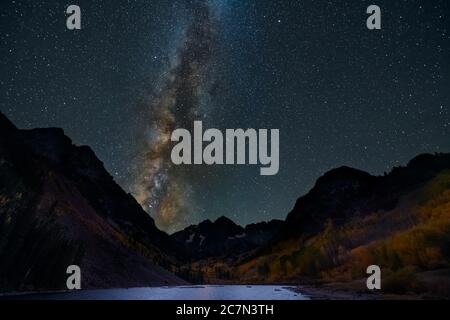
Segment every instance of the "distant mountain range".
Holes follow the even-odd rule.
[[[197,225],[192,225],[181,231],[174,233],[171,237],[176,240],[179,244],[185,247],[192,259],[198,259],[212,257],[226,257],[232,255],[237,255],[254,249],[267,243],[280,229],[283,223],[281,220],[275,220],[248,225],[244,228],[236,224],[228,218],[222,216],[213,222],[206,220]]]
[[[0,112],[0,291],[19,291],[65,289],[67,265],[78,264],[82,270],[82,287],[89,288],[127,287],[199,282],[222,283],[303,283],[313,281],[323,283],[358,283],[357,290],[365,290],[363,280],[368,265],[377,264],[383,269],[383,290],[396,293],[421,292],[450,296],[450,185],[450,154],[422,154],[410,161],[406,167],[398,167],[383,176],[374,176],[353,168],[341,167],[325,173],[308,193],[298,199],[285,221],[275,220],[253,224],[242,227],[224,216],[213,222],[207,220],[170,235],[158,230],[153,220],[134,199],[117,185],[90,148],[74,146],[60,128],[19,130]]]

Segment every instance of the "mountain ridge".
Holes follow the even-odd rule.
[[[141,286],[186,283],[169,271],[177,262],[176,255],[182,256],[182,251],[168,235],[156,228],[153,219],[145,212],[131,195],[127,194],[117,185],[90,148],[74,146],[62,129],[55,128],[23,130],[17,128],[0,112],[0,290],[8,291],[65,289],[66,268],[73,264],[81,266],[83,288],[99,288]]]
[[[181,245],[185,247],[192,257],[196,259],[207,258],[231,255],[237,255],[255,249],[256,247],[266,243],[281,226],[282,221],[276,219],[266,222],[253,223],[243,227],[237,224],[225,216],[222,216],[213,221],[207,219],[196,225],[191,225],[180,231],[174,233],[170,236]]]
[[[348,283],[359,290],[366,290],[362,280],[366,275],[366,268],[372,264],[380,265],[384,275],[382,286],[386,292],[396,293],[415,292],[441,296],[450,295],[450,278],[431,278],[431,274],[449,274],[445,272],[450,266],[450,154],[446,153],[419,154],[402,167],[395,167],[383,176],[375,176],[356,170],[343,167],[331,170],[320,177],[309,192],[298,198],[280,230],[271,241],[234,264],[229,270],[232,279],[240,279],[245,282],[294,282],[317,281],[321,283]]]
[[[376,210],[385,210],[395,207],[398,201],[398,193],[426,181],[442,170],[449,167],[450,155],[442,153],[433,154],[421,154],[415,157],[404,167],[394,167],[391,172],[384,175],[376,176],[360,170],[344,166],[330,170],[318,178],[312,189],[304,195],[298,198],[292,210],[288,213],[285,224],[276,238],[285,239],[300,233],[314,232],[318,226],[314,226],[314,220],[323,221],[329,217],[339,224],[339,219],[347,219],[355,212],[359,214]],[[303,230],[293,229],[302,224],[309,225],[311,230]]]

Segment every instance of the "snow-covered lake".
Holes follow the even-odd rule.
[[[285,286],[253,285],[249,286],[245,285],[202,285],[200,286],[158,287],[135,288],[123,289],[89,290],[81,290],[69,292],[55,293],[48,293],[24,295],[19,298],[32,299],[80,300],[307,300],[308,298],[301,294],[294,292]]]

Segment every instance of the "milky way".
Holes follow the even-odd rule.
[[[142,154],[140,158],[139,170],[134,192],[137,200],[155,219],[158,226],[167,230],[172,230],[185,222],[186,215],[189,214],[189,204],[188,195],[190,187],[183,168],[174,166],[171,162],[170,156],[172,144],[170,138],[172,131],[177,128],[191,128],[194,119],[198,120],[201,100],[206,92],[208,67],[212,56],[215,40],[214,24],[210,7],[206,1],[193,2],[192,19],[186,31],[183,43],[177,53],[176,61],[167,73],[162,85],[158,89],[154,98],[150,99],[147,105],[149,117],[146,138],[142,148]]]

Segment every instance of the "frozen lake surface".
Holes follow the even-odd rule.
[[[68,300],[306,300],[308,298],[301,294],[294,292],[285,286],[253,285],[249,286],[245,285],[204,285],[199,286],[159,287],[152,287],[121,289],[89,290],[83,290],[68,292],[32,294],[20,296],[20,299],[45,299]]]

